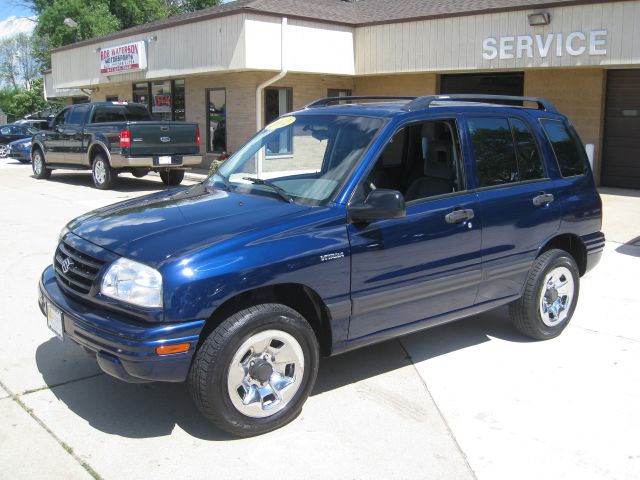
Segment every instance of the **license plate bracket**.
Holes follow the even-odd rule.
[[[64,341],[64,327],[63,314],[61,310],[50,304],[47,304],[47,325],[50,330],[52,330],[61,341]]]

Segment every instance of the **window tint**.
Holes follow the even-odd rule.
[[[72,109],[65,123],[75,125],[83,124],[85,115],[89,107],[84,106],[82,107],[76,107]]]
[[[492,186],[514,182],[518,180],[518,170],[512,136],[507,118],[490,118],[468,118],[468,125],[476,161],[477,174],[480,187]]]
[[[127,120],[124,115],[124,108],[120,107],[96,107],[93,117],[93,123],[123,122]]]
[[[516,148],[517,164],[520,181],[544,178],[545,176],[544,170],[534,137],[524,122],[518,119],[511,118],[510,121]]]
[[[461,179],[460,154],[457,127],[454,120],[432,120],[408,125],[397,132],[379,156],[373,169],[365,182],[363,194],[367,195],[372,189],[383,188],[399,190],[408,202],[425,198],[457,192],[464,189]]]
[[[584,174],[585,170],[585,164],[581,153],[577,145],[577,139],[574,139],[563,123],[555,120],[543,120],[542,125],[545,131],[554,151],[562,176],[565,177]]]
[[[146,107],[139,105],[127,105],[126,107],[122,107],[126,118],[129,121],[147,121],[152,119]]]

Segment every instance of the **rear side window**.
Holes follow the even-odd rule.
[[[468,125],[476,161],[476,168],[480,187],[485,187],[510,183],[518,181],[518,172],[513,140],[508,120],[504,118],[488,117],[486,118],[468,118]]]
[[[585,173],[585,162],[577,144],[577,140],[571,134],[566,127],[561,121],[553,120],[542,120],[542,126],[551,144],[557,160],[560,171],[563,177],[581,175]]]
[[[524,122],[518,119],[510,118],[510,122],[514,139],[518,166],[519,180],[522,181],[544,178],[545,175],[541,160],[535,140],[531,132]]]
[[[127,121],[142,121],[151,120],[149,113],[145,107],[132,105],[109,105],[105,106],[95,107],[92,123],[122,122]]]

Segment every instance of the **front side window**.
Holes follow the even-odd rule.
[[[397,190],[403,194],[407,202],[414,201],[464,190],[464,186],[459,138],[456,122],[452,119],[426,121],[409,125],[396,132],[378,158],[363,187],[365,197],[374,189],[381,188]]]
[[[562,176],[566,177],[585,174],[585,169],[584,152],[580,151],[577,146],[578,142],[573,137],[564,124],[558,120],[542,120],[542,126],[550,142],[556,157]]]
[[[65,123],[73,125],[79,125],[83,123],[85,115],[89,109],[86,105],[81,107],[74,107],[68,117],[65,121]]]
[[[58,114],[54,119],[52,123],[52,128],[59,126],[64,124],[66,118],[69,113],[70,109],[67,108]]]
[[[280,118],[266,127],[223,164],[219,171],[207,180],[208,185],[235,190],[240,192],[261,195],[275,195],[296,202],[317,205],[326,203],[348,178],[350,174],[383,124],[382,120],[377,118],[323,115],[292,115]],[[291,150],[289,154],[268,157],[267,152],[284,137],[290,140]]]

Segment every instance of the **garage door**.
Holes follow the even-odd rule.
[[[480,74],[462,74],[442,75],[440,81],[440,93],[490,94],[505,95],[522,96],[524,89],[524,73],[520,72],[510,73]]]
[[[607,74],[607,83],[604,140],[601,180],[602,185],[626,188],[640,189],[640,70],[609,70]]]

